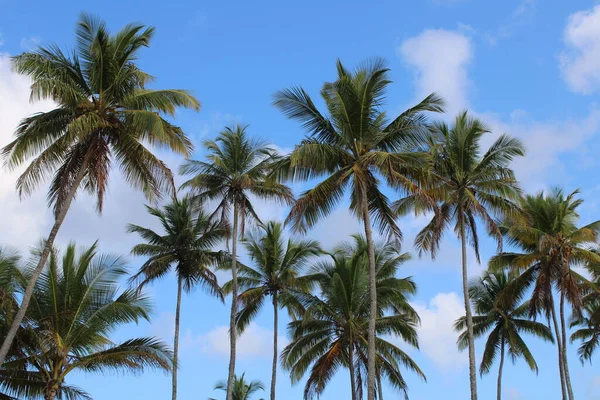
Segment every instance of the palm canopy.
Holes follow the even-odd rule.
[[[127,274],[123,260],[118,257],[97,254],[95,245],[78,253],[72,243],[61,255],[53,251],[44,272],[36,284],[32,302],[16,341],[21,347],[21,354],[9,354],[0,371],[0,387],[6,394],[31,399],[43,398],[50,399],[90,399],[89,395],[79,388],[68,385],[65,381],[68,374],[75,370],[88,373],[100,373],[108,371],[140,372],[148,368],[170,370],[172,366],[171,353],[163,343],[153,338],[135,338],[116,345],[109,337],[119,325],[149,319],[149,300],[135,290],[126,290],[119,293],[118,281]],[[32,269],[25,268],[16,283],[19,291],[23,291]]]
[[[356,364],[358,373],[352,385],[362,394],[363,377],[367,367],[367,332],[370,304],[368,285],[368,261],[366,240],[359,236],[354,236],[354,243],[342,246],[333,253],[330,261],[323,261],[316,264],[310,270],[310,278],[316,282],[318,294],[298,295],[306,311],[300,318],[290,323],[288,328],[292,341],[282,352],[283,366],[290,370],[292,382],[296,383],[309,371],[309,376],[305,386],[304,398],[318,397],[340,367],[351,368]],[[417,314],[408,302],[408,296],[415,294],[416,286],[410,278],[395,278],[396,273],[401,264],[409,258],[408,253],[400,254],[390,242],[376,249],[376,261],[378,301],[378,314],[376,320],[376,366],[381,376],[387,378],[392,386],[406,393],[408,388],[401,371],[401,365],[424,378],[424,374],[413,360],[402,350],[383,337],[390,335],[398,336],[407,343],[418,348],[416,326],[419,321]]]
[[[19,305],[18,299],[19,295],[18,289],[19,285],[21,258],[16,250],[6,247],[0,247],[0,337],[5,337],[8,330]],[[19,352],[20,348],[19,343],[14,342],[10,350],[11,353]]]
[[[264,385],[261,381],[255,380],[248,382],[245,379],[245,373],[240,376],[235,376],[233,383],[232,400],[253,400],[252,396],[259,391],[264,391]],[[227,391],[227,385],[225,381],[217,383],[213,389],[218,390]],[[212,398],[208,400],[216,400]],[[262,398],[257,400],[263,400]]]
[[[320,218],[327,216],[342,199],[346,190],[350,191],[351,200],[350,209],[358,218],[363,218],[363,208],[367,207],[380,231],[400,237],[401,231],[397,225],[387,197],[382,190],[382,181],[395,188],[412,191],[416,189],[414,180],[423,177],[423,168],[426,164],[423,154],[419,152],[427,133],[427,112],[441,112],[443,101],[433,93],[417,105],[391,118],[382,109],[387,87],[391,82],[388,75],[389,71],[383,60],[376,59],[360,66],[354,71],[350,71],[338,59],[337,66],[337,79],[333,82],[324,84],[321,92],[328,114],[321,113],[304,89],[297,87],[276,92],[274,104],[288,117],[299,121],[309,134],[292,152],[281,166],[283,173],[293,179],[303,180],[325,177],[323,181],[304,193],[292,208],[287,220],[295,229],[304,230],[315,225]]]
[[[600,345],[600,322],[597,317],[600,313],[600,303],[596,297],[585,303],[582,314],[578,317],[573,318],[571,322],[571,328],[577,328],[572,334],[570,339],[572,344],[577,340],[582,341],[578,349],[578,354],[582,364],[586,361],[592,362],[592,357]]]
[[[571,304],[576,312],[582,308],[581,284],[588,286],[588,281],[572,269],[573,266],[589,266],[600,265],[600,255],[589,247],[598,240],[600,220],[581,227],[576,226],[579,219],[577,208],[582,204],[582,200],[577,198],[578,190],[566,195],[559,189],[554,189],[548,193],[541,192],[535,195],[528,195],[523,198],[520,205],[526,216],[525,220],[506,219],[502,224],[502,230],[511,245],[520,248],[521,252],[503,252],[491,258],[489,265],[491,270],[510,269],[517,273],[522,272],[522,279],[529,279],[535,283],[530,304],[530,312],[533,316],[542,311],[549,313],[553,306],[552,289],[555,283],[560,292]]]
[[[454,222],[454,231],[462,239],[469,240],[479,261],[479,240],[477,232],[477,220],[483,221],[489,235],[497,241],[500,249],[502,245],[502,234],[494,217],[513,216],[518,210],[516,202],[519,198],[521,192],[513,172],[508,166],[514,158],[524,155],[524,148],[521,141],[506,135],[499,136],[485,152],[481,148],[481,139],[490,132],[480,120],[470,117],[466,111],[457,116],[452,127],[442,122],[434,124],[430,138],[430,150],[433,160],[433,171],[427,186],[423,190],[429,197],[439,201],[439,206],[428,225],[416,236],[415,243],[420,252],[430,252],[434,257],[439,249],[444,231]],[[395,207],[401,215],[413,210],[418,214],[432,210],[431,205],[422,201],[422,196],[410,195],[396,202]]]
[[[2,150],[8,168],[13,169],[34,158],[17,181],[19,195],[28,195],[42,182],[53,175],[47,199],[58,215],[63,205],[82,183],[84,189],[97,197],[97,208],[101,211],[112,163],[117,162],[126,181],[133,186],[142,190],[148,198],[159,197],[163,190],[173,193],[173,178],[171,170],[146,147],[145,143],[166,148],[187,157],[191,154],[192,144],[180,128],[167,121],[163,116],[173,116],[177,107],[199,109],[200,103],[186,90],[154,90],[147,87],[154,79],[135,64],[142,48],[148,47],[154,34],[154,28],[130,23],[115,35],[109,33],[104,22],[84,14],[78,22],[76,31],[77,43],[74,51],[65,53],[56,45],[43,46],[36,51],[24,53],[12,59],[15,70],[32,78],[31,100],[50,99],[56,103],[56,109],[26,117],[17,128],[15,140]]]
[[[524,359],[531,370],[538,372],[538,365],[522,337],[524,333],[529,334],[554,343],[553,335],[546,325],[528,319],[529,305],[527,301],[522,301],[528,286],[507,274],[501,273],[485,273],[483,277],[473,281],[469,287],[469,292],[474,308],[475,314],[473,318],[475,338],[487,335],[485,347],[480,366],[480,371],[482,375],[490,372],[492,366],[500,352],[504,352],[504,347],[508,345],[508,353],[513,363],[520,357]],[[462,317],[455,323],[455,329],[462,332],[458,339],[458,345],[461,350],[468,347],[468,339],[466,330],[466,318]]]
[[[213,215],[225,223],[229,223],[232,207],[237,205],[242,225],[241,232],[243,236],[245,222],[261,222],[254,209],[251,196],[268,200],[273,200],[289,204],[293,201],[293,194],[289,188],[273,179],[271,174],[274,163],[278,161],[280,157],[275,150],[262,141],[253,139],[247,134],[247,127],[238,126],[225,128],[214,141],[205,141],[204,146],[208,152],[207,161],[189,160],[180,168],[181,175],[191,175],[190,179],[185,182],[181,187],[191,189],[194,199],[202,203],[217,202],[217,206]]]
[[[138,282],[140,288],[153,281],[163,278],[174,267],[177,277],[182,281],[184,289],[189,292],[198,285],[202,286],[212,294],[222,299],[223,296],[215,274],[211,271],[210,267],[217,267],[228,260],[225,252],[213,250],[215,246],[225,238],[227,230],[223,225],[210,220],[209,215],[193,204],[188,196],[181,199],[174,199],[163,208],[154,208],[147,206],[148,212],[159,220],[164,232],[158,233],[148,228],[132,224],[128,225],[128,231],[139,235],[146,243],[136,245],[132,250],[133,255],[148,257],[138,272],[129,281]]]
[[[297,291],[306,291],[311,284],[301,274],[309,264],[311,260],[324,253],[319,244],[313,240],[298,240],[291,238],[285,240],[282,224],[270,220],[261,231],[252,233],[245,238],[244,242],[248,255],[254,266],[240,266],[239,272],[238,283],[242,292],[239,296],[239,300],[242,307],[237,317],[238,327],[242,332],[261,309],[266,298],[270,296],[280,305],[288,308],[291,315],[297,315],[299,311],[298,304],[293,297]],[[225,292],[230,292],[231,282],[227,282],[224,286]]]

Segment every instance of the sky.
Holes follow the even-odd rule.
[[[74,29],[79,14],[86,11],[105,19],[113,33],[131,21],[156,26],[156,36],[138,60],[143,69],[157,77],[154,87],[191,89],[203,104],[200,113],[180,112],[175,120],[196,144],[195,158],[203,158],[202,141],[214,137],[226,124],[249,124],[248,132],[286,150],[302,139],[304,132],[272,106],[274,91],[300,84],[316,99],[322,83],[334,79],[336,58],[351,67],[372,56],[388,59],[392,80],[385,106],[390,114],[397,114],[435,90],[447,100],[447,113],[439,118],[449,120],[464,108],[487,123],[493,133],[487,141],[504,132],[524,140],[528,154],[513,165],[527,193],[559,186],[570,192],[580,187],[585,202],[581,209],[582,225],[600,216],[598,171],[599,161],[594,150],[600,146],[600,3],[589,0],[520,0],[322,1],[155,1],[34,1],[0,0],[0,146],[8,143],[21,117],[53,108],[51,101],[29,103],[29,80],[10,71],[9,57],[54,42],[66,49],[75,46]],[[406,348],[427,375],[427,383],[405,371],[411,400],[439,399],[462,400],[468,397],[467,353],[456,350],[452,322],[464,313],[460,282],[460,249],[456,240],[447,235],[436,261],[416,256],[401,271],[402,276],[413,276],[419,291],[412,301],[423,320],[419,328],[420,350]],[[228,307],[198,290],[183,299],[179,399],[188,400],[225,397],[212,389],[216,382],[226,377],[228,357]],[[101,252],[127,255],[139,239],[124,232],[127,222],[157,228],[156,222],[145,213],[143,196],[128,187],[114,169],[102,216],[97,215],[92,198],[78,195],[56,240],[60,247],[71,241],[88,246],[98,239]],[[30,197],[20,200],[13,189],[19,171],[1,171],[0,176],[0,244],[14,246],[24,253],[48,233],[53,219],[45,203],[45,184]],[[514,366],[508,361],[504,373],[504,399],[560,399],[556,350],[552,345],[526,338],[541,370],[537,376],[519,359]],[[133,377],[114,374],[98,376],[78,374],[69,377],[70,383],[81,386],[97,400],[128,398],[166,399],[170,394],[170,377],[157,371]],[[269,384],[273,313],[265,309],[240,339],[237,371]],[[154,300],[153,322],[123,327],[115,333],[115,341],[152,334],[171,342],[175,302],[175,281],[171,276],[147,289]],[[362,230],[343,205],[308,234],[328,248]],[[576,356],[576,345],[568,347],[572,379],[579,400],[600,399],[600,372],[588,365],[582,367]],[[349,398],[348,373],[342,369],[322,395],[323,400]],[[277,389],[280,399],[301,399],[304,382],[292,386],[286,371],[280,370]],[[403,250],[415,253],[411,241],[426,221],[409,217],[399,221],[406,235]],[[469,255],[469,276],[479,276],[496,247],[490,240],[482,240],[482,266]],[[263,220],[284,219],[287,209],[257,201],[258,212]],[[496,367],[489,376],[479,377],[480,399],[495,397]],[[183,160],[172,154],[156,151],[175,171]],[[280,325],[280,343],[286,343],[285,320]],[[401,395],[386,387],[385,398],[397,398]],[[132,272],[143,260],[129,257]],[[476,342],[477,355],[481,356],[483,341]]]

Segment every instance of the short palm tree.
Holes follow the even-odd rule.
[[[249,235],[244,241],[247,252],[255,267],[245,266],[239,268],[238,285],[242,291],[238,300],[242,307],[237,316],[237,327],[242,332],[262,308],[266,299],[270,297],[273,308],[273,355],[270,399],[275,400],[276,376],[278,360],[278,309],[285,306],[293,316],[296,311],[294,297],[295,291],[307,291],[308,283],[299,275],[311,259],[323,253],[318,242],[311,240],[295,240],[291,238],[285,240],[282,224],[275,222],[268,222],[259,233]],[[227,293],[231,288],[231,281],[223,285]]]
[[[264,385],[261,381],[255,380],[249,382],[245,381],[245,373],[240,376],[234,376],[232,395],[232,400],[252,400],[252,396],[259,391],[264,391]],[[224,380],[215,385],[214,389],[217,390],[227,391],[227,384]],[[215,400],[213,397],[208,400]],[[263,400],[262,398],[257,400]]]
[[[261,222],[254,209],[251,196],[262,199],[273,200],[289,205],[293,200],[293,194],[288,187],[276,181],[271,173],[274,163],[278,161],[279,157],[274,150],[263,142],[249,138],[245,127],[237,126],[233,128],[225,128],[214,141],[207,141],[203,144],[208,152],[207,161],[188,160],[181,168],[180,173],[193,176],[181,186],[191,190],[194,199],[199,203],[217,202],[217,206],[211,217],[219,219],[222,224],[229,225],[230,217],[233,217],[232,229],[231,266],[232,279],[231,290],[232,298],[230,322],[230,362],[229,366],[227,400],[232,400],[232,386],[235,373],[236,347],[236,318],[238,309],[237,248],[238,238],[244,235],[246,222]]]
[[[515,202],[519,199],[520,191],[513,172],[509,167],[510,162],[516,157],[524,155],[524,148],[519,140],[503,134],[483,153],[481,147],[481,138],[490,132],[481,121],[468,116],[466,111],[457,116],[452,126],[442,123],[437,123],[432,127],[431,150],[433,161],[432,178],[425,193],[439,201],[439,208],[435,211],[431,220],[415,238],[415,245],[421,253],[428,252],[434,257],[439,249],[444,232],[451,226],[461,242],[462,254],[462,277],[468,344],[471,400],[477,400],[476,370],[473,325],[468,288],[467,241],[472,245],[478,262],[480,261],[477,225],[478,220],[483,222],[489,235],[497,241],[498,247],[502,248],[502,235],[494,217],[501,217],[514,214],[518,208]],[[430,204],[422,202],[422,196],[411,195],[394,203],[400,215],[414,209],[417,213],[431,210]]]
[[[331,256],[331,260],[318,263],[311,270],[309,278],[317,283],[319,291],[318,295],[306,294],[296,294],[307,311],[289,324],[288,328],[292,341],[283,351],[281,359],[284,367],[290,370],[292,382],[297,383],[310,370],[304,393],[304,399],[316,398],[324,391],[330,380],[340,367],[348,367],[351,387],[352,400],[362,398],[363,380],[361,371],[366,371],[368,363],[368,324],[370,309],[368,254],[368,247],[365,238],[355,236],[355,242],[339,249]],[[402,365],[424,379],[424,374],[413,360],[402,350],[383,337],[389,335],[397,335],[407,343],[418,348],[416,328],[419,318],[408,302],[408,296],[415,292],[415,283],[409,278],[395,278],[396,273],[401,264],[409,258],[407,254],[399,254],[392,243],[388,243],[376,250],[376,279],[379,296],[376,319],[376,362],[380,377],[385,377],[396,388],[406,394],[408,387],[401,371]]]
[[[142,320],[149,320],[149,300],[136,290],[126,290],[119,293],[118,283],[127,273],[122,258],[96,254],[96,245],[78,252],[72,243],[61,255],[53,250],[43,273],[35,286],[32,302],[16,341],[21,345],[20,354],[10,355],[0,368],[0,387],[3,392],[19,398],[52,400],[56,398],[79,399],[92,399],[82,389],[66,384],[66,378],[71,372],[98,373],[109,371],[140,372],[147,368],[156,368],[168,371],[172,369],[172,354],[165,344],[153,338],[135,338],[116,345],[110,338],[111,333],[121,325]],[[30,281],[33,268],[23,269],[23,276],[17,280],[19,293],[24,293],[26,282]]]
[[[587,302],[584,306],[582,315],[573,319],[571,322],[571,328],[579,328],[573,332],[570,338],[571,344],[578,339],[582,342],[578,350],[578,354],[581,362],[589,361],[591,363],[592,357],[600,345],[600,322],[597,317],[600,311],[600,303],[596,298],[593,301]]]
[[[554,342],[551,330],[544,324],[528,319],[529,309],[529,302],[520,303],[528,286],[523,284],[519,280],[511,279],[510,275],[501,272],[497,273],[487,273],[469,286],[470,297],[474,306],[473,326],[475,337],[487,336],[486,344],[480,365],[480,375],[489,373],[494,362],[500,353],[497,387],[497,399],[501,400],[502,375],[506,349],[513,362],[520,357],[524,359],[532,371],[538,373],[538,367],[534,358],[521,335],[525,333],[530,334],[547,341]],[[457,331],[461,331],[458,341],[459,348],[462,350],[468,347],[468,336],[466,330],[466,318],[462,317],[456,322],[455,327]]]
[[[138,234],[147,242],[135,246],[132,251],[133,255],[149,257],[137,273],[130,280],[139,283],[139,289],[150,283],[162,278],[173,268],[177,276],[177,294],[175,319],[173,371],[172,380],[172,400],[177,398],[177,376],[181,299],[183,290],[190,293],[196,286],[201,286],[208,290],[210,294],[222,299],[223,297],[217,278],[209,268],[223,263],[226,257],[223,252],[213,250],[215,245],[225,238],[226,230],[223,226],[210,220],[208,215],[198,208],[193,206],[187,196],[180,200],[176,199],[162,209],[147,207],[148,212],[159,220],[164,232],[158,233],[150,229],[130,224],[127,231]]]
[[[434,94],[427,97],[420,103],[396,116],[389,116],[381,109],[389,83],[388,71],[383,60],[377,59],[370,63],[365,63],[354,71],[348,70],[341,62],[337,62],[337,79],[333,82],[324,84],[321,92],[328,114],[321,113],[304,89],[297,87],[277,92],[274,103],[288,117],[299,121],[309,134],[292,152],[282,170],[288,172],[293,179],[304,180],[321,177],[326,178],[313,188],[305,192],[291,210],[287,220],[297,229],[304,230],[313,226],[321,219],[329,214],[343,198],[347,188],[351,198],[350,211],[363,222],[369,250],[371,309],[369,336],[368,400],[374,400],[376,387],[375,358],[375,319],[377,304],[375,285],[375,260],[372,225],[378,227],[381,232],[400,238],[401,232],[396,223],[396,217],[383,190],[385,185],[411,192],[417,190],[413,180],[423,177],[424,157],[417,151],[425,138],[427,121],[425,112],[442,112],[442,100]]]
[[[576,266],[600,265],[600,255],[590,247],[599,240],[600,220],[582,227],[576,225],[579,218],[577,208],[582,204],[582,200],[577,198],[578,190],[566,195],[559,189],[555,189],[547,194],[543,192],[533,195],[526,195],[521,202],[521,207],[528,218],[517,221],[509,219],[503,222],[503,229],[507,238],[515,247],[520,248],[521,252],[505,252],[493,257],[490,261],[490,270],[510,269],[517,273],[522,272],[522,278],[532,281],[534,285],[530,305],[530,313],[532,317],[542,312],[553,321],[559,356],[559,368],[564,398],[574,399],[567,359],[566,349],[567,341],[564,308],[566,300],[570,303],[576,315],[580,316],[582,305],[582,287],[589,287],[589,282],[571,267]],[[553,288],[555,285],[560,295],[560,318],[556,316]]]
[[[154,90],[146,87],[154,79],[135,65],[141,48],[148,47],[155,29],[133,24],[128,25],[115,35],[110,35],[102,21],[83,14],[77,26],[77,46],[74,52],[65,54],[55,44],[13,57],[13,66],[17,72],[27,75],[32,80],[31,95],[32,100],[51,99],[58,105],[54,110],[33,115],[22,120],[15,134],[17,138],[1,150],[7,167],[11,170],[31,161],[17,182],[17,190],[21,196],[29,195],[38,185],[53,176],[47,199],[54,210],[55,222],[49,234],[37,267],[8,333],[0,349],[1,365],[27,309],[35,282],[41,273],[60,227],[77,192],[81,189],[97,197],[97,210],[101,212],[111,169],[116,164],[129,184],[142,191],[149,199],[158,198],[164,191],[174,193],[173,175],[169,168],[148,149],[145,144],[162,146],[186,157],[191,154],[192,145],[181,129],[164,120],[163,115],[174,115],[176,108],[183,107],[198,110],[201,104],[188,92],[183,90]]]

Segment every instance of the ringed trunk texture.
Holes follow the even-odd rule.
[[[562,400],[566,400],[568,399],[567,395],[565,378],[563,365],[562,350],[562,344],[561,335],[556,315],[554,302],[551,296],[551,315],[553,323],[556,338],[558,353],[558,360],[560,380],[561,386]]]
[[[468,287],[467,257],[465,231],[464,222],[461,220],[460,225],[462,256],[462,278],[464,302],[466,314],[468,338],[469,371],[470,383],[470,400],[477,400],[477,391],[475,349],[473,324]]]
[[[176,304],[175,325],[173,353],[173,362],[172,385],[172,400],[176,400],[177,396],[178,362],[179,332],[180,334],[180,314],[182,291],[182,279],[178,276],[178,281],[177,300]]]
[[[350,375],[351,391],[351,400],[357,400],[356,387],[356,380],[355,373],[353,343],[352,338],[350,339],[349,354],[349,371]]]
[[[502,386],[502,375],[504,362],[505,352],[505,344],[504,337],[503,335],[501,345],[500,360],[498,376],[497,387],[497,400],[501,400]]]
[[[363,191],[362,196],[362,202],[364,225],[368,252],[369,266],[369,279],[370,311],[368,325],[368,344],[367,385],[367,400],[375,400],[376,392],[376,351],[375,344],[376,338],[375,334],[377,310],[376,275],[375,254],[370,218],[368,207],[368,202],[367,193]]]
[[[20,306],[12,322],[9,330],[0,349],[0,365],[3,364],[9,350],[27,311],[33,292],[36,283],[44,268],[54,243],[57,234],[66,216],[77,191],[85,175],[89,154],[86,154],[80,169],[62,207],[56,216],[55,221],[46,241],[38,263],[27,286]]]
[[[238,208],[238,204],[234,202],[233,231],[231,272],[232,270],[232,298],[230,320],[230,358],[228,374],[226,400],[232,400],[232,393],[235,374],[236,352],[236,338],[237,340],[236,322],[238,295],[237,268],[237,262]]]
[[[568,395],[570,400],[575,400],[571,383],[570,374],[568,365],[567,352],[567,346],[566,329],[564,312],[564,308],[565,298],[564,293],[561,293],[560,306],[560,321],[561,325],[562,347],[562,353],[563,369],[565,377],[565,382],[567,390]]]
[[[273,298],[273,310],[274,314],[273,325],[273,354],[272,367],[271,390],[271,400],[275,400],[276,394],[276,380],[278,360],[278,300],[277,293],[274,293]]]

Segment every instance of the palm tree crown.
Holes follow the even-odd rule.
[[[232,400],[253,400],[252,397],[256,392],[264,390],[264,385],[260,380],[255,380],[248,382],[245,379],[245,373],[240,376],[236,376],[233,383],[233,389]],[[214,388],[216,390],[227,391],[227,384],[224,380],[216,384]],[[212,398],[208,400],[216,400]],[[262,398],[257,400],[263,400]]]
[[[81,251],[78,255],[74,244],[67,247],[62,256],[53,250],[45,271],[35,286],[32,303],[16,341],[21,345],[21,354],[10,355],[2,366],[0,385],[4,392],[18,397],[51,399],[58,398],[91,398],[80,389],[66,384],[65,380],[68,374],[74,371],[95,373],[113,370],[128,372],[139,372],[149,367],[170,370],[172,366],[172,354],[162,342],[152,338],[131,339],[119,344],[113,343],[108,336],[120,325],[149,319],[149,300],[136,290],[126,290],[119,293],[117,283],[127,272],[121,258],[96,254],[96,245]],[[19,291],[22,291],[31,274],[31,269],[24,269],[21,276],[17,281]]]
[[[310,278],[316,282],[319,290],[319,295],[304,294],[298,296],[306,310],[300,318],[290,323],[288,328],[292,341],[282,352],[282,362],[290,371],[292,382],[297,382],[310,370],[304,393],[304,398],[312,398],[320,395],[339,368],[344,367],[349,369],[353,400],[362,397],[364,375],[367,371],[368,323],[370,308],[370,298],[368,288],[368,258],[365,238],[355,236],[355,242],[340,248],[332,256],[332,260],[318,263],[311,270]],[[407,386],[400,369],[401,365],[415,372],[424,379],[424,374],[410,357],[402,350],[385,339],[383,335],[396,335],[412,346],[418,347],[416,328],[419,320],[416,313],[409,304],[407,297],[415,292],[415,284],[410,278],[396,278],[395,275],[400,265],[409,258],[407,254],[399,254],[393,244],[389,243],[376,250],[378,304],[376,323],[377,338],[376,343],[376,365],[379,375],[388,379],[392,386],[406,393]]]

